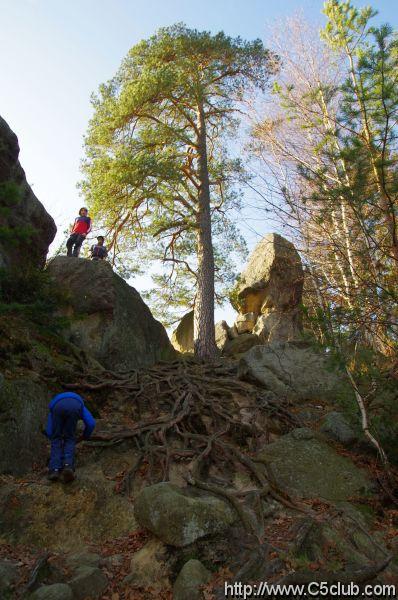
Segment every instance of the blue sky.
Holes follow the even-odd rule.
[[[289,15],[300,9],[311,19],[318,20],[323,4],[322,0],[204,0],[197,2],[188,0],[0,0],[1,29],[0,38],[0,113],[19,137],[21,150],[20,159],[35,193],[55,219],[60,233],[69,225],[81,203],[75,183],[79,180],[79,164],[83,154],[82,141],[91,112],[90,95],[103,82],[112,77],[129,48],[141,39],[151,35],[157,28],[181,21],[192,27],[214,31],[223,30],[230,35],[239,35],[248,39],[259,37],[265,40],[266,27],[274,20]],[[380,19],[398,26],[397,0],[375,0],[370,4],[380,12]],[[270,229],[263,221],[258,232],[263,233]],[[249,245],[254,244],[255,236],[249,236]],[[356,1],[358,6],[369,3]]]

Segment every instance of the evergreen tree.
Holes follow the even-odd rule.
[[[227,135],[235,132],[237,111],[247,88],[252,85],[263,90],[275,62],[259,40],[248,42],[228,37],[223,33],[199,32],[179,24],[160,30],[152,37],[139,43],[131,49],[116,76],[108,83],[100,87],[99,95],[93,98],[94,113],[86,140],[87,157],[83,166],[85,177],[82,188],[94,217],[102,222],[113,237],[113,243],[145,244],[147,258],[160,257],[163,262],[172,262],[172,276],[183,268],[190,278],[193,288],[195,353],[202,358],[213,357],[216,352],[214,329],[215,263],[212,233],[212,224],[225,236],[230,236],[232,250],[236,236],[233,225],[227,216],[227,211],[239,203],[234,185],[241,172],[241,164],[227,155]],[[176,287],[172,297],[186,296],[179,282],[186,283],[186,279],[180,275],[173,280]]]

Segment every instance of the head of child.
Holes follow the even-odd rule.
[[[79,212],[79,216],[87,217],[88,215],[88,209],[85,207],[81,207],[83,208],[80,208]]]
[[[98,236],[97,238],[97,242],[99,246],[103,246],[104,244],[104,237],[102,236]]]

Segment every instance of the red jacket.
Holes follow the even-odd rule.
[[[91,218],[87,216],[80,216],[75,219],[74,225],[71,233],[85,234],[87,235],[91,230]]]

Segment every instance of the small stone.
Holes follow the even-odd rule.
[[[55,584],[42,586],[39,588],[30,596],[32,600],[73,600],[73,593],[71,588],[69,585],[62,583],[57,583]]]
[[[100,569],[95,567],[84,566],[77,569],[75,573],[75,576],[69,583],[73,591],[76,600],[84,600],[89,597],[92,598],[98,598],[104,591],[108,585],[108,581],[105,575]]]
[[[174,585],[173,592],[173,596],[174,600],[199,600],[204,597],[200,587],[208,583],[211,577],[211,573],[207,570],[199,560],[190,559],[183,567]]]

